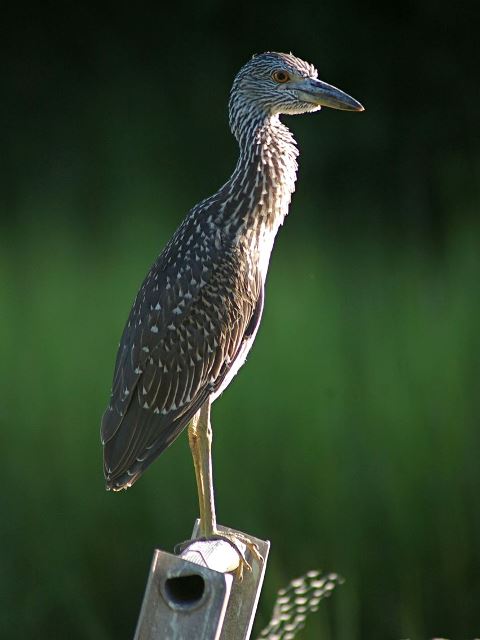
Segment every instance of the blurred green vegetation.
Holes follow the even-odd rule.
[[[272,260],[264,321],[249,363],[214,408],[216,488],[220,521],[272,540],[272,552],[259,620],[266,623],[275,590],[295,575],[316,566],[342,573],[348,580],[318,616],[312,618],[303,637],[341,638],[378,637],[429,637],[440,632],[468,638],[479,626],[478,587],[480,515],[478,450],[479,300],[477,293],[480,270],[479,243],[462,229],[451,235],[445,259],[435,262],[417,247],[388,247],[350,240],[341,249],[314,235],[293,243],[286,228]],[[51,230],[46,238],[33,223],[10,248],[3,247],[1,264],[2,412],[3,490],[0,495],[2,567],[0,582],[2,637],[56,637],[60,628],[72,638],[129,638],[137,616],[152,548],[168,548],[188,536],[197,508],[190,453],[183,437],[153,466],[133,490],[120,494],[104,493],[97,425],[107,398],[116,345],[131,300],[150,259],[169,234],[152,214],[144,219],[141,236],[132,237],[127,228],[111,234],[107,243],[85,240],[75,227]]]
[[[259,629],[267,622],[276,590],[312,567],[341,573],[347,580],[308,622],[302,639],[343,640],[449,637],[474,638],[480,631],[480,400],[480,222],[479,218],[480,150],[472,82],[477,76],[474,3],[341,3],[257,3],[231,7],[214,0],[203,5],[122,9],[115,4],[41,5],[26,12],[19,6],[3,15],[8,31],[1,43],[7,71],[2,78],[0,180],[0,444],[3,455],[0,500],[0,638],[131,639],[154,546],[168,550],[189,535],[197,510],[193,470],[186,438],[182,436],[128,493],[108,494],[103,489],[99,422],[108,398],[116,347],[129,309],[144,274],[190,206],[213,191],[226,179],[236,160],[236,147],[227,129],[226,103],[233,74],[254,51],[290,50],[318,65],[321,76],[365,103],[365,114],[322,113],[288,120],[301,148],[299,182],[288,220],[279,235],[272,260],[263,323],[247,364],[214,408],[214,467],[219,522],[273,541],[257,623]]]

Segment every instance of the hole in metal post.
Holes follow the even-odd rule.
[[[205,583],[203,577],[197,574],[168,578],[165,582],[165,593],[169,605],[174,608],[192,608],[198,605],[203,596],[205,589]]]

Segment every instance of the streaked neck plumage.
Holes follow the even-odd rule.
[[[298,150],[294,139],[288,128],[281,123],[277,114],[269,114],[259,111],[250,111],[248,117],[244,116],[231,105],[230,116],[230,126],[240,146],[240,155],[235,169],[231,177],[216,195],[220,204],[217,222],[221,224],[223,232],[228,235],[237,243],[253,243],[266,239],[265,235],[272,236],[272,242],[287,213],[296,180]]]

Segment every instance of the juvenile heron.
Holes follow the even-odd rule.
[[[107,488],[116,491],[130,487],[153,461],[188,427],[189,444],[192,452],[199,497],[201,537],[217,536],[212,479],[210,406],[230,382],[244,361],[253,343],[262,315],[265,279],[275,236],[287,213],[296,178],[298,152],[294,138],[278,116],[317,111],[323,106],[352,111],[363,111],[361,104],[339,89],[319,80],[315,67],[290,54],[268,52],[254,57],[242,68],[234,80],[229,103],[230,127],[240,146],[239,159],[231,177],[216,193],[196,205],[187,215],[151,268],[136,297],[118,348],[110,402],[102,420],[101,435],[104,451],[104,470]]]

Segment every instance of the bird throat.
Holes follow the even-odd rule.
[[[246,249],[248,255],[257,255],[261,269],[265,276],[274,240],[279,227],[287,214],[296,179],[298,150],[293,136],[288,128],[281,123],[277,115],[270,115],[246,123],[238,133],[240,156],[232,176],[214,197],[218,207],[218,216],[215,221],[221,228],[222,235],[234,243]]]

